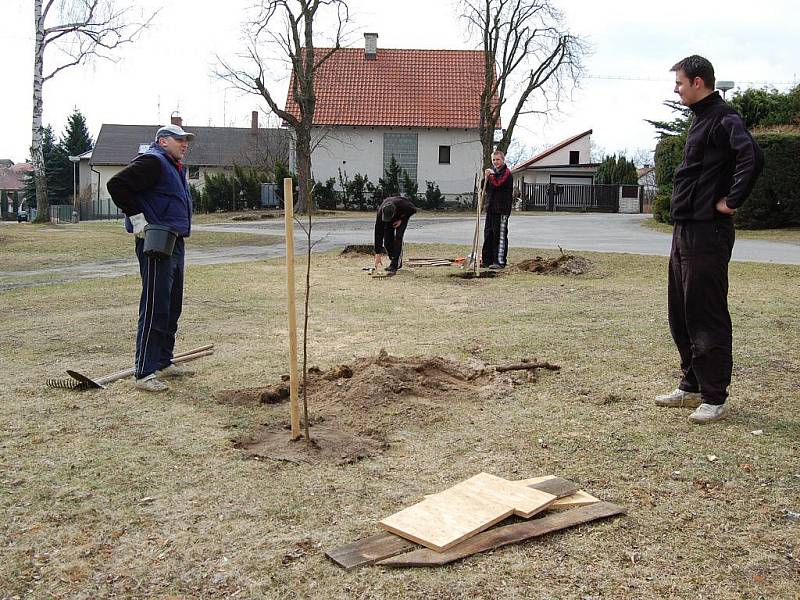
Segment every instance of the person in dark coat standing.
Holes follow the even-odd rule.
[[[381,268],[381,256],[384,251],[389,255],[390,263],[385,272],[393,274],[402,267],[402,254],[403,236],[411,216],[418,212],[412,201],[401,196],[388,197],[379,205],[376,215],[374,244],[375,256],[375,269]]]
[[[135,235],[135,251],[139,264],[142,284],[136,342],[135,387],[144,391],[159,392],[169,388],[161,379],[190,375],[190,371],[172,362],[178,322],[182,309],[184,274],[184,239],[191,234],[192,200],[189,190],[186,169],[182,163],[193,135],[174,124],[158,129],[154,141],[147,150],[108,181],[107,188],[113,201],[126,216],[125,221],[126,230]],[[177,237],[172,255],[165,257],[144,254],[144,230],[149,223],[168,227]]]
[[[728,267],[735,238],[733,216],[751,192],[763,166],[763,153],[747,130],[741,116],[714,91],[715,82],[713,65],[707,59],[693,54],[671,67],[676,74],[674,91],[680,96],[681,103],[692,110],[693,121],[688,131],[683,160],[675,173],[670,215],[674,225],[669,267],[668,308],[670,330],[680,355],[683,377],[673,392],[655,397],[658,406],[697,408],[688,418],[693,423],[709,423],[723,418],[728,410],[727,396],[732,374],[732,325],[727,303],[728,285]]]
[[[511,213],[513,201],[513,178],[509,169],[505,162],[505,154],[497,149],[492,155],[493,168],[485,170],[485,189],[484,202],[486,215],[484,233],[484,241],[482,249],[482,266],[492,269],[501,269],[505,267],[508,249],[508,220]]]

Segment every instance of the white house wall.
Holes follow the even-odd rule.
[[[569,159],[571,151],[579,151],[579,164],[590,162],[590,155],[591,151],[590,144],[591,136],[587,135],[560,149],[545,157],[535,163],[537,167],[557,165],[566,165],[570,163]]]
[[[395,133],[416,133],[418,137],[418,176],[419,193],[424,193],[427,181],[434,181],[445,195],[472,194],[475,178],[481,166],[481,147],[477,130],[410,128],[379,128],[350,127],[318,129],[315,137],[325,136],[312,152],[312,166],[314,180],[324,181],[331,177],[335,178],[339,189],[339,168],[351,179],[356,174],[366,175],[373,184],[384,175],[383,154],[383,134],[388,132]],[[450,164],[439,164],[439,145],[450,146]]]

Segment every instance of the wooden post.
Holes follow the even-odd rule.
[[[284,178],[284,199],[287,281],[288,291],[287,298],[288,306],[289,359],[290,383],[290,405],[291,439],[296,440],[301,437],[300,430],[298,392],[296,310],[295,293],[294,262],[293,189],[293,178]]]

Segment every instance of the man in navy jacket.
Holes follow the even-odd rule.
[[[126,216],[125,225],[128,232],[135,234],[135,250],[139,264],[142,283],[136,344],[135,388],[156,393],[168,389],[162,378],[190,375],[191,371],[172,363],[178,320],[182,311],[184,271],[184,238],[190,236],[192,204],[185,167],[182,162],[194,134],[188,133],[176,125],[169,125],[159,129],[151,146],[108,181],[107,188],[114,202]],[[169,228],[177,237],[172,255],[167,257],[158,257],[144,254],[144,229],[147,224],[156,224]]]
[[[735,237],[732,216],[748,197],[763,167],[763,155],[758,145],[749,134],[740,115],[714,91],[714,68],[707,59],[693,54],[671,67],[676,74],[675,91],[683,104],[692,110],[693,120],[688,132],[683,161],[675,173],[671,209],[674,226],[669,266],[668,303],[670,329],[680,355],[683,377],[674,392],[656,397],[656,405],[674,407],[697,407],[688,419],[695,423],[709,423],[723,418],[728,410],[726,401],[732,373],[732,325],[727,303],[728,285],[728,268]]]

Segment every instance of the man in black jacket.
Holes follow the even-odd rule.
[[[486,215],[482,253],[482,266],[492,269],[501,269],[505,267],[508,248],[508,219],[511,213],[513,200],[513,179],[510,170],[504,162],[505,156],[502,151],[496,150],[492,155],[493,168],[485,170],[485,193],[484,202]]]
[[[656,397],[656,405],[674,407],[697,407],[688,419],[695,423],[709,423],[723,418],[727,412],[726,398],[732,371],[732,326],[727,304],[728,284],[728,268],[735,237],[732,216],[750,194],[763,166],[763,153],[748,132],[740,115],[725,102],[714,89],[714,68],[707,59],[693,54],[671,67],[676,75],[675,91],[683,104],[691,109],[694,118],[688,132],[683,161],[675,173],[671,209],[674,226],[669,266],[668,303],[670,331],[680,354],[683,377],[674,392]]]
[[[395,274],[402,265],[402,253],[403,237],[410,217],[416,213],[416,208],[411,200],[400,196],[393,196],[385,199],[378,207],[376,217],[374,242],[375,258],[375,270],[381,267],[381,255],[385,249],[391,263],[385,270],[390,274]]]
[[[192,204],[185,167],[182,162],[190,142],[195,136],[176,125],[168,125],[157,130],[154,141],[147,150],[108,181],[107,188],[113,201],[126,216],[125,223],[127,231],[135,235],[135,251],[139,263],[142,282],[136,344],[135,387],[143,391],[160,392],[169,388],[162,378],[186,376],[192,372],[172,362],[178,320],[182,310],[184,271],[184,238],[190,236]],[[168,227],[177,237],[172,255],[163,257],[144,254],[144,229],[149,223]]]

